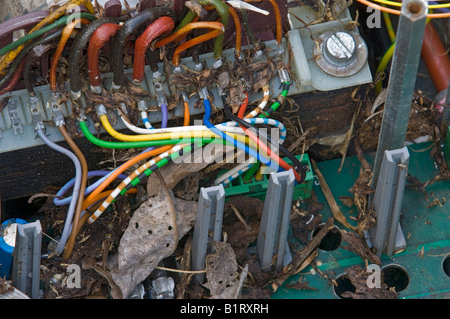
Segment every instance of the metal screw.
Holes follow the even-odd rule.
[[[342,64],[346,64],[350,62],[355,58],[356,48],[356,43],[354,37],[349,33],[342,31],[338,31],[331,35],[326,41],[325,45],[323,46],[324,56],[327,59],[332,63]]]

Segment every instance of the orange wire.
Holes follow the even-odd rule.
[[[276,40],[279,46],[282,42],[282,32],[283,32],[282,28],[282,24],[281,13],[278,5],[275,0],[266,0],[264,1],[269,1],[272,5],[274,11],[276,23]],[[245,2],[260,2],[265,0],[245,0]]]
[[[387,12],[388,13],[397,15],[401,15],[401,11],[400,10],[396,10],[386,7],[384,7],[366,0],[356,0],[359,2],[365,5],[381,11]],[[450,13],[428,13],[427,16],[429,18],[446,18],[450,17]]]
[[[140,161],[153,156],[158,155],[172,148],[174,145],[170,145],[162,147],[140,154],[126,162],[122,165],[107,178],[83,201],[82,210],[85,210],[94,204],[99,200],[102,191],[124,171],[133,165]],[[64,259],[68,259],[72,253],[75,243],[76,235],[69,237],[64,253]],[[86,222],[90,215],[91,214],[84,214],[80,219],[75,234],[78,234],[81,229]]]
[[[93,204],[98,194],[102,191],[124,171],[136,163],[149,157],[155,156],[167,151],[173,147],[173,145],[167,145],[154,150],[150,151],[140,154],[121,165],[119,169],[116,170],[97,187],[88,197],[84,200],[82,208],[84,210]]]
[[[177,43],[182,41],[182,40],[186,38],[187,34],[187,33],[174,40],[174,42],[178,42]],[[192,21],[191,23],[197,22],[201,19],[200,18],[197,14]]]
[[[183,125],[185,126],[189,126],[190,122],[190,113],[189,106],[188,102],[184,102],[184,121]]]
[[[196,45],[214,38],[218,36],[223,33],[223,29],[221,30],[214,30],[207,33],[194,38],[178,46],[174,52],[173,57],[173,64],[178,67],[180,61],[179,56],[181,52],[191,47]]]
[[[288,164],[275,153],[273,153],[269,147],[264,143],[248,128],[244,126],[240,125],[240,126],[247,136],[255,142],[265,153],[279,164],[283,169],[288,170],[292,169],[296,180],[300,182],[302,178],[299,173],[295,171],[295,169]],[[248,94],[246,91],[246,98],[240,108],[238,112],[238,117],[242,119],[246,109],[248,105]]]
[[[77,24],[81,23],[86,25],[90,23],[90,21],[86,19],[76,19],[68,24],[63,30],[60,41],[51,62],[50,75],[50,87],[52,91],[56,91],[56,70],[58,62],[64,48],[74,29]]]
[[[239,18],[239,17],[236,11],[233,7],[229,6],[229,12],[231,15],[234,21],[236,33],[235,50],[237,56],[241,55],[240,54],[241,49],[242,35],[241,24]]]
[[[241,50],[242,36],[242,32],[240,20],[238,15],[236,11],[233,7],[229,5],[229,12],[233,19],[235,25],[236,33],[236,38],[235,45],[236,55],[239,56]],[[205,6],[204,9],[207,10],[211,10],[216,9],[212,6]],[[198,16],[195,17],[198,18]]]
[[[203,28],[211,29],[215,29],[222,30],[223,33],[224,31],[224,27],[222,23],[216,22],[191,22],[182,28],[173,33],[169,36],[155,43],[154,46],[155,49],[159,48],[171,42],[176,41],[179,37],[183,36],[191,31],[195,29],[205,29]]]

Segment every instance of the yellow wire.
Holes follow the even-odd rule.
[[[135,135],[127,135],[117,132],[111,125],[106,115],[101,115],[100,120],[106,131],[114,138],[118,140],[130,142],[147,141],[174,139],[187,138],[207,138],[216,137],[218,136],[209,130],[188,131],[184,132],[157,133],[153,134]],[[245,143],[256,148],[258,146],[246,136],[240,135],[235,133],[227,132],[227,134],[243,143]]]
[[[355,0],[365,5],[383,12],[386,12],[397,15],[401,15],[401,11],[379,5],[370,1],[366,0]],[[429,18],[448,18],[450,17],[450,13],[428,13],[427,16]]]
[[[388,34],[390,38],[391,42],[394,42],[396,38],[395,30],[394,30],[393,26],[389,13],[383,11],[382,13],[383,17],[386,27]]]
[[[402,3],[400,2],[385,0],[372,0],[372,1],[387,5],[398,7],[402,7]],[[448,8],[450,7],[450,3],[447,3],[443,4],[437,4],[429,5],[428,7],[429,9]]]
[[[376,70],[377,75],[385,71],[386,68],[392,58],[394,52],[395,46],[395,31],[393,41],[391,45],[384,54]],[[376,91],[378,95],[381,92],[382,88],[382,82],[380,79],[375,85]],[[429,16],[426,20],[426,24],[427,24],[432,20]],[[388,14],[389,23],[390,22],[390,18]]]

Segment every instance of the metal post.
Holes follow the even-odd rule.
[[[39,219],[35,222],[26,224],[17,224],[16,242],[13,254],[12,282],[14,287],[15,287],[26,294],[33,299],[39,299],[40,267],[41,252],[42,230]]]
[[[386,150],[391,150],[403,148],[408,125],[410,111],[420,58],[427,13],[428,11],[428,2],[425,0],[403,0],[402,5],[397,32],[395,48],[393,56],[389,82],[378,145],[375,160],[372,185],[375,189],[382,160]]]
[[[205,268],[206,258],[208,245],[208,241],[221,241],[223,213],[225,200],[225,192],[222,185],[206,188],[201,188],[199,197],[197,213],[193,236],[192,249],[192,270],[204,270]],[[195,277],[200,283],[203,279],[203,274],[196,274]]]
[[[266,195],[261,223],[256,246],[261,268],[267,272],[270,268],[274,255],[276,255],[275,270],[279,272],[286,263],[284,259],[289,250],[287,240],[289,221],[292,203],[293,194],[295,183],[295,178],[293,170],[276,173],[271,173]]]
[[[406,242],[399,222],[409,161],[409,153],[406,146],[401,149],[390,151],[385,151],[383,160],[381,166],[378,182],[374,197],[374,207],[377,217],[377,223],[372,230],[373,246],[376,250],[379,257],[384,250],[387,255],[391,255],[395,252],[406,248]]]

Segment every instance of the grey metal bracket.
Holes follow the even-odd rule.
[[[33,299],[39,299],[40,266],[41,252],[42,228],[39,220],[34,222],[25,224],[17,224],[16,243],[13,254],[12,282],[14,287],[15,287]]]
[[[14,132],[14,135],[17,135],[19,131],[22,134],[24,134],[21,121],[20,120],[18,112],[18,108],[16,99],[14,99],[14,98],[9,101],[7,106],[11,124],[12,127]]]
[[[197,213],[193,236],[192,249],[192,260],[191,262],[193,270],[204,270],[205,268],[206,258],[209,241],[220,241],[222,233],[222,225],[225,197],[225,192],[222,185],[215,186],[201,189],[200,190]],[[195,277],[200,283],[203,279],[203,274],[196,274]]]
[[[260,263],[261,268],[266,271],[271,269],[273,257],[276,255],[276,259],[274,267],[276,271],[280,271],[283,265],[285,265],[290,261],[285,259],[290,256],[290,252],[287,240],[290,214],[295,183],[295,178],[293,170],[283,172],[271,173],[265,199],[262,218],[256,245],[257,253]]]
[[[377,218],[377,224],[371,230],[372,243],[379,257],[384,250],[387,255],[391,255],[395,252],[406,248],[406,241],[399,222],[401,211],[409,160],[409,153],[406,146],[400,149],[389,151],[385,151],[375,192],[373,203]]]

